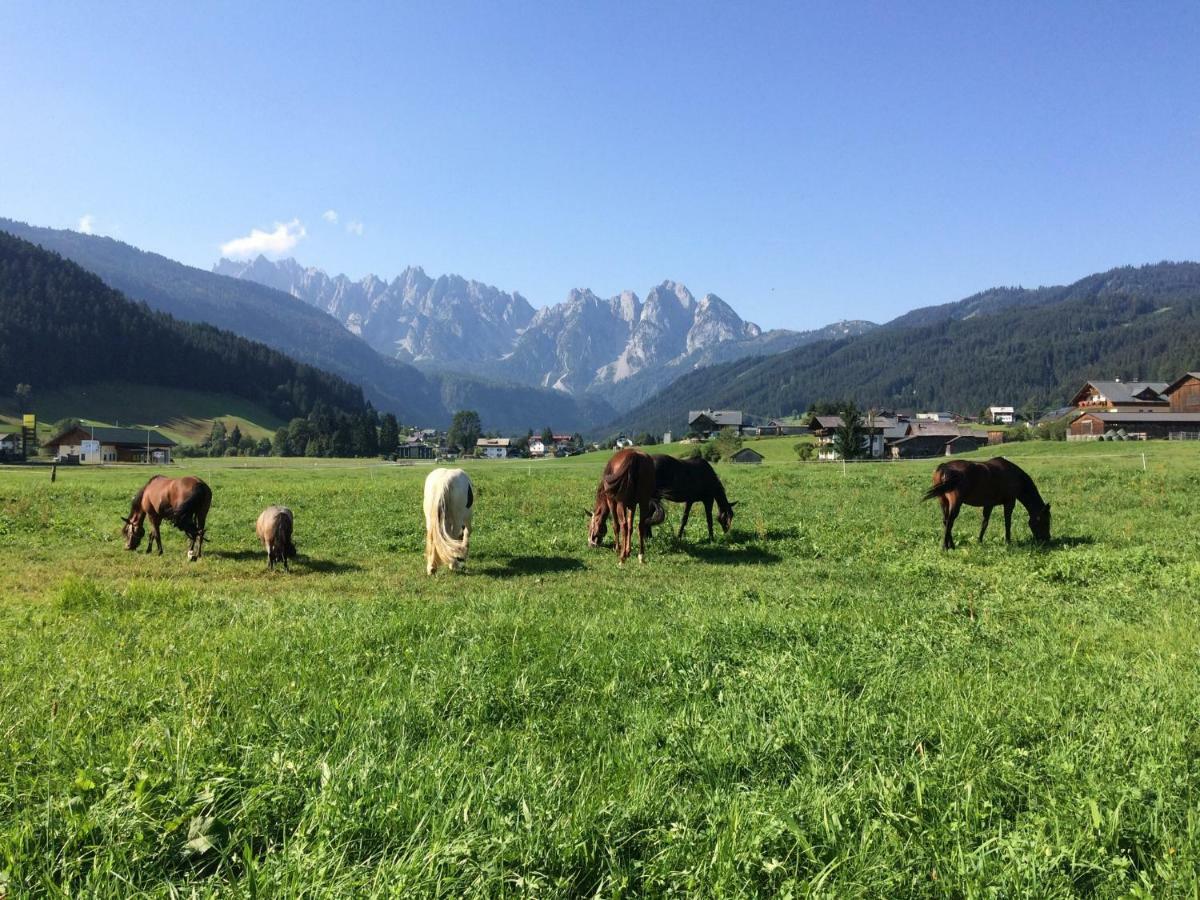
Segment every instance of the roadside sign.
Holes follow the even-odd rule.
[[[97,440],[82,440],[80,444],[81,454],[84,455],[98,454],[100,451],[101,443]]]
[[[23,414],[23,427],[27,429],[36,429],[36,414]]]

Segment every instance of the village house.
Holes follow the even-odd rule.
[[[956,421],[956,417],[952,414],[948,412],[934,411],[928,412],[918,412],[915,417],[917,421],[924,422],[931,422],[943,424],[951,424]]]
[[[1123,382],[1119,380],[1106,381],[1088,381],[1072,399],[1071,404],[1080,409],[1098,412],[1146,412],[1163,411],[1170,408],[1170,403],[1161,395],[1170,385],[1157,382]]]
[[[863,440],[864,448],[870,458],[879,459],[883,457],[887,443],[905,436],[908,432],[910,426],[908,422],[894,418],[881,416],[869,416],[862,419]],[[813,416],[810,420],[809,429],[816,438],[818,446],[818,460],[831,461],[841,458],[834,448],[834,440],[837,429],[843,426],[842,416]]]
[[[476,449],[481,455],[489,459],[494,459],[507,458],[510,452],[511,440],[508,438],[480,438],[477,441]]]
[[[723,430],[729,430],[741,435],[744,427],[744,419],[742,411],[705,409],[697,411],[689,411],[688,424],[690,430],[706,438],[714,435]]]
[[[1014,407],[1008,406],[989,406],[987,412],[987,420],[989,424],[1013,424],[1016,419]]]
[[[18,433],[0,433],[0,453],[14,453],[19,449],[21,442],[21,435]]]
[[[395,453],[395,460],[417,460],[434,459],[436,455],[435,447],[414,436],[400,442]]]
[[[89,464],[116,462],[171,463],[171,450],[177,444],[154,429],[81,425],[63,432],[45,443],[55,458]]]
[[[782,419],[771,419],[767,423],[757,426],[754,430],[758,436],[781,436],[807,434],[809,430],[806,425],[799,422]]]

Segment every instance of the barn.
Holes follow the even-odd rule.
[[[77,460],[84,464],[98,464],[112,462],[171,463],[171,451],[177,444],[154,429],[81,425],[68,429],[46,443],[55,457]]]
[[[746,447],[741,449],[731,457],[730,462],[744,464],[761,464],[764,458],[761,454],[751,448]]]
[[[1069,427],[1068,440],[1096,440],[1110,433],[1124,431],[1128,436],[1147,439],[1166,439],[1183,436],[1193,436],[1200,432],[1200,412],[1172,412],[1131,413],[1086,412],[1074,420]]]
[[[1200,414],[1200,372],[1188,372],[1165,388],[1162,393],[1168,401],[1172,413],[1195,413]]]

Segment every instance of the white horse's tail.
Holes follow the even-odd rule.
[[[432,551],[434,568],[441,563],[456,568],[466,561],[469,547],[469,525],[473,498],[470,483],[465,473],[460,470],[442,470],[433,471],[427,480],[425,496],[425,509],[428,549]],[[456,532],[462,536],[456,538],[452,532]]]
[[[468,550],[468,543],[466,539],[455,539],[450,535],[447,525],[448,518],[447,503],[447,496],[450,491],[450,483],[444,483],[441,487],[441,495],[438,499],[436,520],[434,526],[431,530],[436,553],[441,560],[447,563],[465,561]]]

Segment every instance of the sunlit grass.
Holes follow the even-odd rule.
[[[147,472],[138,468],[34,470],[0,470],[0,887],[14,897],[60,888],[73,894],[394,895],[799,895],[1192,896],[1200,853],[1200,619],[1200,461],[1194,445],[1027,445],[1003,448],[1032,473],[1055,510],[1056,544],[1038,551],[1018,510],[1011,548],[996,527],[980,547],[977,510],[958,521],[959,551],[941,552],[938,508],[918,502],[935,462],[848,466],[791,463],[782,452],[760,467],[719,467],[738,509],[733,532],[709,545],[695,515],[683,542],[660,529],[644,567],[586,548],[584,516],[604,454],[532,463],[468,463],[478,500],[468,575],[427,578],[422,571],[421,466],[188,460],[215,490],[206,559],[189,566],[181,533],[164,531],[164,557],[123,552],[118,521]],[[268,573],[253,519],[270,502],[292,507],[301,557],[290,573]]]

